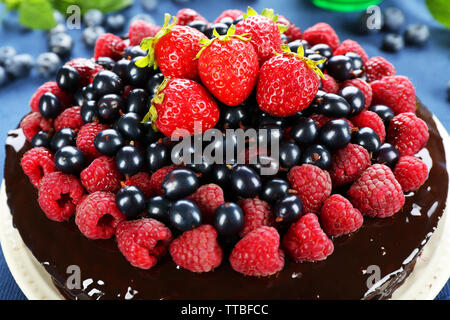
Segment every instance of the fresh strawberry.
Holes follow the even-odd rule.
[[[278,17],[273,15],[273,10],[266,9],[262,11],[261,16],[253,9],[249,7],[248,12],[244,15],[244,19],[236,25],[236,34],[240,35],[245,34],[250,34],[251,38],[251,43],[254,47],[256,51],[260,65],[272,57],[274,52],[281,52],[281,48],[282,42],[280,32],[284,32],[288,27],[282,25],[278,26],[276,22]]]
[[[234,35],[235,29],[233,24],[229,29],[226,35],[221,36],[215,32],[216,37],[211,40],[206,40],[202,41],[204,46],[197,56],[199,60],[198,69],[202,82],[215,97],[226,105],[233,106],[239,105],[246,100],[251,93],[257,81],[259,66],[258,57],[252,45],[247,41],[251,40],[243,35],[240,36]]]
[[[193,21],[203,21],[208,23],[207,19],[206,19],[197,12],[195,10],[188,8],[183,8],[178,11],[176,18],[177,16],[177,24],[180,25],[186,25]]]
[[[197,131],[203,132],[214,127],[219,119],[219,110],[215,101],[204,87],[196,82],[188,79],[174,79],[166,78],[159,87],[157,92],[152,100],[152,105],[148,113],[144,118],[143,122],[151,120],[161,132],[167,136],[171,136],[174,133],[181,135],[186,135],[186,133],[193,134],[196,128],[196,123],[200,126]]]
[[[307,108],[317,94],[320,81],[318,76],[324,77],[317,65],[324,61],[313,61],[303,56],[303,48],[300,46],[298,54],[292,53],[286,46],[284,54],[279,54],[267,61],[261,68],[257,88],[257,99],[260,109],[272,115],[280,117],[289,116]]]

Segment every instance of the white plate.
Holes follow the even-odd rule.
[[[22,240],[19,233],[12,225],[12,218],[8,207],[4,183],[3,182],[0,191],[0,240],[5,259],[15,280],[27,298],[31,300],[57,300],[64,299],[54,285],[50,276],[39,262],[35,259]],[[392,299],[401,300],[410,300],[417,299],[430,300],[435,298],[450,277],[450,221],[447,209],[440,220],[436,230],[431,237],[418,258],[413,271],[402,285],[393,294]],[[450,163],[450,140],[447,132],[438,119],[433,117],[444,141],[447,163]],[[447,198],[447,207],[449,203],[449,198]]]

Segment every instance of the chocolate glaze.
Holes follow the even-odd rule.
[[[61,223],[48,220],[37,204],[37,193],[21,169],[19,161],[24,152],[30,148],[29,142],[24,144],[21,129],[11,132],[6,147],[5,175],[8,204],[11,210],[14,225],[19,231],[23,240],[40,263],[45,267],[64,296],[69,299],[287,299],[386,299],[400,285],[413,269],[418,254],[435,228],[444,211],[448,190],[448,179],[443,143],[430,113],[424,106],[418,104],[418,116],[425,120],[429,127],[430,137],[427,147],[419,153],[431,168],[428,180],[418,191],[407,195],[406,203],[401,212],[390,218],[380,219],[365,218],[364,226],[354,234],[334,239],[335,252],[323,262],[296,264],[287,258],[285,267],[278,275],[265,278],[246,277],[232,270],[226,258],[216,271],[203,274],[197,274],[178,268],[167,256],[156,267],[146,271],[132,267],[120,253],[114,240],[89,240],[80,233],[73,220]],[[69,290],[65,285],[68,275],[66,271],[69,265],[79,265],[82,278],[82,290]],[[380,267],[382,280],[376,288],[369,291],[366,283],[370,274],[365,271],[372,264]]]

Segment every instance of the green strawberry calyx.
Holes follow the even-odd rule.
[[[170,81],[170,77],[165,77],[161,84],[157,87],[157,90],[150,103],[151,103],[149,110],[142,120],[142,123],[145,123],[149,121],[152,123],[152,127],[154,131],[158,131],[158,130],[155,124],[158,117],[157,111],[155,105],[156,104],[161,104],[164,100],[164,95],[163,91],[167,86]]]
[[[325,79],[325,78],[322,72],[318,66],[320,64],[326,62],[327,59],[325,58],[321,60],[317,61],[312,60],[304,56],[304,50],[303,46],[299,46],[297,52],[297,53],[292,52],[287,44],[282,44],[281,48],[283,52],[282,53],[276,52],[273,53],[276,55],[286,55],[295,57],[304,61],[308,68],[309,68],[316,73],[319,78]]]
[[[166,13],[165,16],[163,27],[158,31],[154,37],[148,37],[143,39],[140,44],[140,48],[146,52],[148,49],[148,54],[144,57],[135,62],[136,66],[143,68],[148,66],[153,67],[156,71],[157,67],[157,63],[155,59],[155,47],[158,41],[164,36],[170,32],[172,28],[176,25],[177,21],[177,17],[172,17],[170,14]],[[170,23],[171,18],[174,20]]]
[[[274,15],[274,11],[275,10],[266,8],[262,10],[261,14],[258,14],[256,10],[249,6],[246,13],[243,16],[244,19],[250,16],[254,16],[259,15],[263,16],[271,20],[276,23],[278,28],[280,32],[280,34],[284,33],[288,28],[288,26],[281,24],[277,23],[278,19],[278,15]]]
[[[237,35],[235,34],[235,30],[236,28],[234,24],[232,24],[225,35],[220,35],[214,28],[213,33],[214,37],[211,39],[206,39],[204,38],[199,41],[202,46],[201,50],[198,53],[194,59],[195,60],[199,59],[199,58],[204,50],[212,44],[213,42],[218,41],[226,42],[233,38],[235,38],[246,42],[251,40],[250,34],[246,33],[241,35]]]

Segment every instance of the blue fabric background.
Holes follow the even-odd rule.
[[[282,14],[291,19],[303,30],[317,22],[322,21],[329,23],[335,28],[342,40],[349,38],[356,40],[364,47],[369,56],[383,55],[395,65],[398,73],[408,76],[415,85],[417,94],[424,103],[432,110],[448,129],[450,128],[450,105],[446,98],[446,89],[447,83],[450,79],[450,30],[443,27],[433,20],[425,5],[424,0],[414,0],[402,1],[387,0],[382,2],[381,7],[395,6],[401,8],[404,12],[408,23],[424,23],[430,26],[431,32],[431,40],[425,48],[406,48],[399,53],[389,54],[379,50],[382,34],[366,36],[357,35],[353,30],[358,13],[341,13],[325,11],[313,6],[309,0],[293,0],[273,1],[267,0],[245,1],[233,0],[207,1],[193,0],[180,4],[167,0],[160,0],[157,9],[150,13],[161,25],[165,11],[176,15],[177,10],[183,7],[193,7],[208,19],[212,20],[224,10],[230,8],[236,8],[244,10],[249,4],[259,11],[266,7],[273,7],[277,13]],[[0,177],[3,177],[4,153],[4,142],[8,130],[14,128],[25,113],[29,111],[28,101],[35,90],[44,80],[33,72],[31,76],[11,83],[0,89]],[[20,53],[30,53],[36,58],[39,54],[47,50],[45,33],[38,31],[21,32],[16,30],[6,30],[0,25],[0,46],[7,45],[13,45]],[[0,299],[26,299],[11,276],[0,250]],[[71,56],[76,57],[92,57],[92,49],[87,48],[82,42],[80,30],[74,30],[69,32],[75,40],[75,46]],[[139,0],[135,0],[135,4],[124,12],[128,18],[138,13],[143,11]],[[437,298],[442,299],[450,299],[450,282],[446,286]]]

